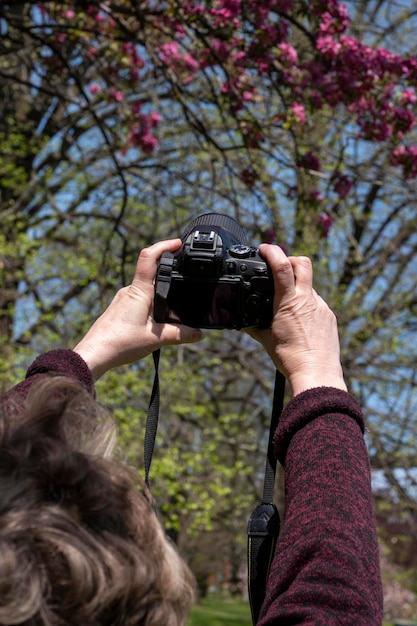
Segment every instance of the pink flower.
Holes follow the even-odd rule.
[[[297,52],[293,46],[288,43],[284,42],[279,44],[278,44],[277,48],[281,51],[281,60],[290,65],[298,63],[298,56]]]
[[[152,135],[148,132],[146,132],[142,137],[140,142],[140,146],[145,153],[150,153],[154,151],[157,147],[159,144],[158,140]]]
[[[308,201],[314,205],[318,205],[320,203],[324,200],[324,196],[318,191],[313,191],[308,193]]]
[[[192,80],[199,67],[199,62],[189,53],[182,54],[177,42],[175,40],[159,46],[159,52],[161,56],[161,60],[169,67],[178,74],[184,84],[189,84]]]
[[[394,165],[399,165],[403,162],[404,157],[407,153],[406,147],[404,146],[399,146],[393,150],[391,158],[391,164]]]
[[[320,171],[320,161],[318,157],[311,152],[308,152],[300,158],[298,162],[299,166],[305,169],[315,171]]]
[[[324,212],[319,214],[317,218],[317,222],[322,232],[322,236],[326,239],[328,235],[330,230],[333,223],[333,219],[326,213],[325,214]]]
[[[402,167],[404,176],[406,178],[413,178],[417,177],[417,146],[412,145],[410,146],[400,146],[394,149],[391,156],[391,164],[394,166],[398,166]]]
[[[399,97],[400,102],[405,105],[409,104],[413,104],[417,101],[417,97],[414,91],[415,90],[413,90],[409,88],[405,88]]]
[[[149,119],[151,127],[155,127],[159,124],[161,120],[161,116],[156,111],[152,111],[149,115]]]
[[[109,93],[110,98],[116,101],[116,102],[120,102],[123,101],[124,97],[124,95],[122,91],[118,90],[114,90]]]
[[[409,132],[414,126],[416,122],[416,118],[414,114],[408,109],[402,106],[394,108],[394,113],[393,128],[399,137],[400,137]]]
[[[171,41],[160,46],[159,51],[160,51],[162,60],[166,62],[175,59],[181,58],[178,51],[178,43],[175,41]]]
[[[345,175],[340,172],[336,172],[334,179],[333,187],[335,192],[338,194],[340,199],[344,199],[349,193],[353,185],[352,181]]]
[[[186,53],[183,58],[182,61],[184,65],[185,68],[195,73],[198,69],[198,61],[188,53]]]
[[[306,120],[306,116],[304,106],[301,104],[297,103],[293,103],[290,108],[293,116],[295,120],[299,122],[302,126],[304,124]]]
[[[346,6],[343,3],[339,2],[332,6],[329,2],[328,10],[321,14],[320,33],[333,35],[343,33],[348,28],[350,21]]]
[[[90,84],[89,91],[92,96],[97,95],[101,92],[101,87],[97,84],[95,83],[91,85]]]
[[[247,102],[253,101],[254,100],[254,96],[252,92],[248,91],[244,91],[243,94],[243,100]]]
[[[316,45],[318,51],[324,54],[328,54],[335,57],[340,53],[342,47],[340,42],[336,40],[331,36],[326,35],[318,37]]]

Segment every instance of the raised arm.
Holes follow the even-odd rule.
[[[287,257],[278,247],[263,245],[261,251],[273,271],[275,286],[275,313],[271,329],[249,332],[264,345],[276,366],[290,382],[294,396],[283,412],[274,439],[276,456],[285,469],[285,516],[270,573],[267,592],[258,625],[265,626],[281,624],[379,626],[382,619],[382,595],[378,548],[370,480],[369,460],[363,437],[364,427],[362,412],[354,397],[347,393],[341,365],[337,324],[335,316],[313,288],[313,276],[311,262],[303,257]]]

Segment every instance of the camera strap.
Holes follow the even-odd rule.
[[[272,411],[268,442],[262,501],[254,510],[249,520],[247,528],[248,542],[248,589],[253,625],[257,623],[264,598],[270,569],[280,529],[280,519],[278,509],[273,502],[276,470],[276,461],[273,445],[273,438],[283,407],[285,388],[285,378],[277,369],[276,373]],[[154,380],[148,409],[144,445],[144,460],[145,482],[149,489],[149,475],[155,443],[159,417],[160,394],[159,373],[160,348],[152,353],[155,369]]]
[[[149,403],[144,442],[144,459],[145,481],[148,488],[150,488],[149,479],[149,475],[152,459],[156,437],[159,418],[160,390],[158,368],[159,370],[160,348],[152,353],[155,370],[153,386]]]
[[[264,600],[269,573],[280,529],[280,518],[278,510],[273,501],[276,469],[276,459],[274,454],[273,437],[282,411],[285,391],[285,378],[277,369],[276,373],[273,402],[266,461],[263,494],[261,503],[255,508],[249,520],[247,529],[248,541],[247,555],[248,559],[248,589],[253,625],[255,626],[258,621],[262,604]]]
[[[165,320],[168,306],[167,300],[171,282],[171,278],[173,267],[174,257],[173,253],[167,252],[161,257],[158,270],[158,277],[156,283],[154,305],[154,318],[157,320]]]

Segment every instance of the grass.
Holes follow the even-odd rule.
[[[220,598],[215,596],[211,596],[202,600],[199,605],[192,610],[187,622],[187,626],[252,626],[249,604],[245,604],[238,600]],[[384,622],[382,626],[393,626],[392,622]]]
[[[212,596],[201,601],[199,605],[192,610],[186,626],[252,626],[252,623],[249,604],[245,604],[238,600],[220,598]]]

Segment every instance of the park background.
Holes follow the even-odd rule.
[[[130,282],[139,250],[156,241],[181,234],[192,218],[212,210],[234,217],[246,231],[249,243],[279,243],[290,253],[311,256],[315,269],[315,287],[338,315],[346,381],[365,412],[382,562],[386,619],[417,617],[417,444],[416,440],[417,220],[417,94],[417,11],[410,0],[357,0],[343,4],[334,0],[181,0],[104,0],[71,2],[0,2],[0,378],[2,391],[20,379],[37,353],[56,347],[73,347],[118,288]],[[207,331],[204,343],[163,349],[161,361],[161,418],[152,470],[152,488],[166,528],[196,575],[202,596],[212,590],[229,594],[243,594],[246,553],[246,520],[260,497],[274,376],[268,357],[246,334],[235,331]],[[144,428],[153,375],[151,359],[108,373],[98,385],[98,397],[117,417],[120,443],[127,460],[141,471]],[[277,478],[277,503],[283,507],[282,476]]]

